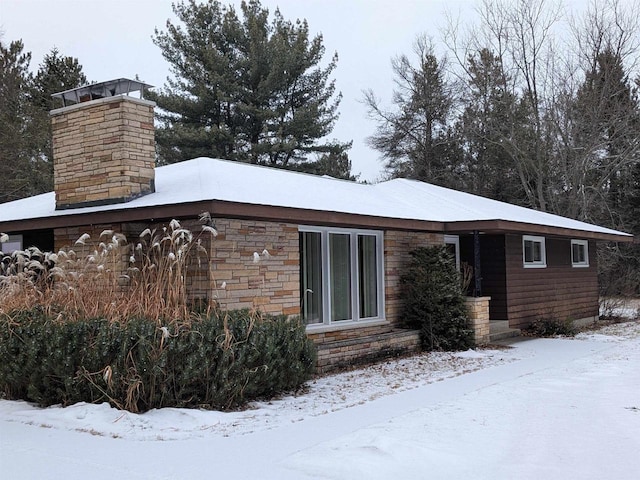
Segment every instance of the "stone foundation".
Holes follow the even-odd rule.
[[[382,333],[322,343],[318,345],[317,373],[325,373],[341,369],[365,364],[384,359],[416,352],[420,350],[420,341],[419,332],[415,330],[401,330],[397,329]]]

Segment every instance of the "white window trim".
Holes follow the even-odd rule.
[[[571,242],[571,251],[570,251],[572,267],[579,268],[584,268],[589,267],[589,256],[588,241],[584,240],[572,239]],[[585,262],[574,262],[573,255],[573,245],[580,245],[584,246],[585,250]]]
[[[445,245],[448,244],[455,246],[455,256],[456,268],[459,272],[460,268],[460,254],[459,235],[444,235],[444,241]]]
[[[2,253],[9,254],[13,253],[14,251],[23,250],[23,234],[10,234],[8,239],[6,242],[0,243],[0,250]]]
[[[524,235],[522,237],[522,259],[524,268],[547,268],[546,259],[546,248],[545,237],[540,236]],[[525,260],[525,241],[529,241],[541,243],[541,261],[527,262]]]
[[[306,328],[310,331],[323,331],[347,327],[352,327],[375,323],[386,323],[385,315],[384,254],[384,237],[382,231],[331,227],[299,226],[298,232],[315,232],[321,234],[322,256],[321,260],[323,272],[322,280],[323,296],[322,300],[323,322],[308,324]],[[331,302],[330,279],[329,244],[328,239],[329,234],[347,234],[351,236],[351,282],[352,302],[351,319],[331,321]],[[358,314],[359,304],[358,265],[357,244],[358,235],[370,235],[376,237],[377,262],[378,310],[378,316],[374,317],[359,318]]]

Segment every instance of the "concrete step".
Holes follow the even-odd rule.
[[[521,330],[514,328],[510,328],[507,321],[491,321],[490,326],[489,343],[493,343],[520,336]]]
[[[508,339],[513,338],[520,337],[521,329],[509,329],[490,333],[489,338],[489,343],[494,343]]]

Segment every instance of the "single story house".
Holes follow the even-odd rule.
[[[396,179],[371,185],[210,158],[201,158],[155,168],[153,103],[143,98],[144,83],[122,79],[60,93],[64,106],[51,112],[54,150],[55,191],[0,205],[0,231],[10,236],[3,250],[34,246],[53,251],[72,244],[84,232],[95,238],[106,228],[123,233],[133,241],[146,228],[176,219],[196,229],[199,214],[209,211],[219,234],[209,244],[210,266],[193,274],[189,292],[192,297],[218,301],[224,309],[256,307],[273,314],[301,315],[310,337],[320,345],[320,369],[374,355],[377,350],[396,351],[417,346],[416,332],[402,331],[400,277],[415,247],[448,244],[458,260],[474,267],[473,293],[489,305],[483,316],[508,321],[511,327],[522,327],[541,316],[584,321],[598,318],[596,241],[628,242],[634,237],[625,233],[412,180]],[[255,264],[254,253],[267,250],[270,256]]]

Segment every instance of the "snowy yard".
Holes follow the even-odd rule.
[[[0,478],[17,479],[37,478],[92,479],[194,479],[203,478],[312,479],[446,479],[563,479],[638,478],[640,455],[640,323],[617,324],[573,339],[535,339],[520,341],[511,348],[422,355],[314,380],[301,394],[251,406],[248,410],[227,413],[174,409],[164,409],[137,415],[113,409],[106,404],[39,409],[23,402],[0,401]]]

